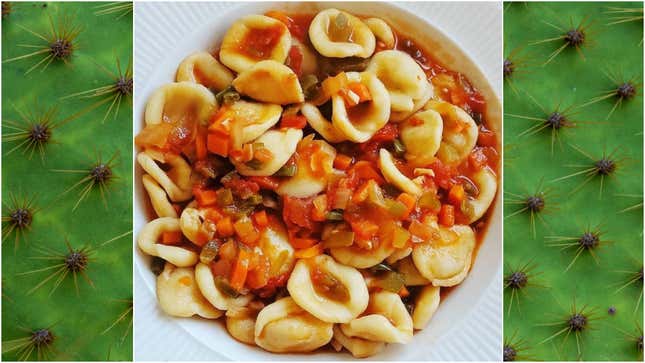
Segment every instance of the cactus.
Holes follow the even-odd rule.
[[[2,191],[4,198],[2,210],[3,240],[2,318],[3,360],[132,360],[132,255],[131,240],[132,218],[131,139],[131,106],[132,74],[130,66],[122,67],[132,61],[132,3],[121,3],[117,9],[105,7],[105,3],[3,2],[2,7],[2,112]]]
[[[505,169],[506,202],[504,226],[505,289],[504,360],[524,359],[532,360],[642,360],[642,334],[643,172],[643,91],[642,86],[643,48],[642,2],[628,3],[528,3],[524,6],[505,6],[504,23],[506,58],[511,57],[510,49],[527,49],[538,64],[518,77],[512,72],[505,76],[514,78],[505,84],[505,145],[515,145],[504,158],[513,158],[512,166]],[[528,262],[539,275],[540,290],[534,290],[520,275],[512,275]],[[544,204],[536,203],[536,185],[553,192]],[[566,110],[558,121],[552,118],[554,110]],[[545,214],[550,201],[558,206]],[[569,122],[568,129],[560,128],[564,122]],[[506,61],[504,70],[512,69]]]

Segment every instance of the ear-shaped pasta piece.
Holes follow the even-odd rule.
[[[387,50],[376,53],[372,58],[366,70],[374,73],[385,86],[389,93],[391,102],[391,110],[394,112],[409,112],[413,110],[414,106],[414,100],[422,98],[430,85],[424,72],[418,64],[411,56],[404,52],[396,50]]]
[[[259,137],[276,124],[280,119],[282,113],[282,109],[281,105],[252,102],[241,100],[230,105],[228,111],[231,122],[232,134],[232,142],[233,146],[239,148],[245,143],[251,142]]]
[[[271,151],[273,155],[269,161],[265,162],[256,168],[251,167],[244,163],[232,161],[239,173],[245,176],[268,176],[273,174],[279,170],[291,157],[295,151],[298,143],[302,139],[303,131],[299,129],[287,128],[289,129],[273,130],[268,131],[256,140],[255,142],[263,144],[265,148]]]
[[[291,271],[295,263],[294,250],[289,242],[286,229],[282,223],[278,218],[270,218],[268,228],[263,229],[259,237],[258,245],[262,252],[269,260],[270,264],[269,277],[277,277]]]
[[[223,39],[219,54],[221,62],[229,68],[238,73],[242,72],[250,68],[256,63],[263,60],[274,60],[278,62],[283,63],[286,59],[291,46],[291,37],[288,29],[283,23],[273,18],[262,15],[248,15],[236,21],[228,30]]]
[[[391,343],[407,343],[412,339],[413,333],[413,322],[399,295],[395,293],[385,291],[377,292],[371,294],[369,304],[363,316],[355,319],[346,324],[341,324],[340,327],[344,334],[351,337],[357,337],[373,341]]]
[[[209,266],[200,262],[195,267],[195,278],[200,291],[203,295],[212,305],[221,310],[227,310],[236,307],[241,307],[247,305],[253,298],[253,296],[249,294],[236,297],[231,296],[220,290],[215,282],[213,275]]]
[[[222,314],[222,312],[214,308],[201,294],[195,283],[195,279],[194,272],[192,267],[176,267],[169,263],[166,263],[163,271],[157,278],[157,284],[156,288],[159,305],[164,312],[169,315],[179,317],[189,317],[196,315],[209,319],[218,319]]]
[[[354,358],[365,358],[379,353],[385,348],[385,343],[381,342],[376,342],[360,338],[356,338],[350,337],[344,334],[338,325],[335,325],[333,329],[334,334],[333,339],[339,343],[351,353]]]
[[[312,259],[298,261],[288,281],[287,288],[294,301],[301,307],[314,316],[323,321],[334,323],[346,323],[355,318],[367,307],[369,299],[366,283],[358,270],[335,262],[333,258],[326,255],[319,255]],[[335,291],[343,290],[343,293],[332,294],[318,290],[316,284],[311,280],[314,272],[322,273],[335,283],[334,287]]]
[[[286,297],[276,301],[262,309],[256,318],[255,333],[255,343],[267,351],[278,353],[286,353],[309,352],[325,345],[330,341],[333,335],[333,324],[321,321],[298,306],[291,297]]]
[[[164,232],[180,232],[179,218],[161,217],[147,223],[141,230],[138,236],[137,241],[139,248],[148,255],[159,257],[179,267],[183,267],[194,266],[198,261],[198,254],[185,248],[157,243]]]
[[[438,308],[440,301],[440,287],[428,285],[422,289],[416,299],[415,305],[412,317],[414,329],[420,330],[425,328]]]
[[[322,11],[317,14],[312,21],[308,31],[311,42],[316,50],[325,57],[345,58],[354,56],[362,58],[368,58],[374,53],[376,41],[375,37],[369,27],[358,18],[346,12],[331,8]]]
[[[365,23],[376,37],[376,39],[384,43],[387,48],[390,49],[394,48],[395,44],[395,38],[393,33],[389,25],[383,20],[379,18],[369,18],[365,20]]]
[[[390,117],[390,122],[399,122],[406,119],[411,116],[425,106],[429,100],[434,96],[434,87],[429,81],[427,90],[421,98],[415,99],[413,103],[413,107],[411,111],[392,111]]]
[[[137,155],[137,160],[140,165],[166,192],[172,202],[178,202],[185,201],[192,198],[191,166],[179,155],[168,153],[165,154],[151,150],[147,150]],[[170,166],[169,171],[164,171],[157,163],[157,161]]]
[[[490,169],[486,168],[479,171],[472,176],[472,181],[477,185],[479,192],[475,199],[469,201],[472,208],[472,214],[468,222],[470,224],[478,220],[484,215],[492,203],[495,197],[497,189],[497,177]]]
[[[255,339],[254,334],[256,318],[262,306],[261,302],[259,308],[252,307],[256,303],[252,302],[245,307],[233,308],[226,312],[226,326],[229,334],[239,341],[248,344],[255,345]]]
[[[381,172],[387,181],[403,191],[416,196],[420,196],[423,191],[420,186],[403,174],[395,165],[391,154],[387,150],[383,148],[379,150],[379,165]]]
[[[380,243],[377,247],[371,250],[366,250],[353,245],[348,247],[334,247],[329,250],[330,254],[338,261],[343,264],[357,268],[368,268],[379,264],[394,252],[394,248],[390,244]]]
[[[324,138],[329,142],[334,143],[338,143],[347,140],[347,139],[339,130],[335,128],[333,124],[323,116],[319,109],[313,103],[307,102],[302,105],[301,112],[306,118],[310,126]]]
[[[196,245],[201,246],[208,242],[213,236],[216,228],[206,228],[209,226],[204,224],[205,217],[203,212],[195,208],[187,207],[182,212],[180,219],[180,228],[185,237]]]
[[[317,56],[311,46],[302,43],[296,38],[292,37],[291,41],[292,43],[292,47],[294,46],[298,47],[302,54],[301,73],[299,74],[303,75],[316,74],[318,67],[318,60]]]
[[[178,217],[177,212],[170,202],[168,200],[166,192],[163,189],[150,175],[144,174],[142,178],[142,183],[148,194],[152,205],[154,210],[158,217],[169,217],[176,218]]]
[[[426,110],[415,114],[400,124],[400,137],[406,149],[405,158],[412,166],[422,167],[428,165],[434,160],[434,156],[439,149],[441,143],[443,130],[443,122],[439,113],[433,110]]]
[[[404,284],[407,286],[414,286],[427,285],[431,283],[431,282],[420,274],[413,262],[412,257],[406,257],[398,262],[395,267],[397,272],[401,274],[404,280]]]
[[[373,73],[369,72],[355,73],[357,72],[350,72],[346,74],[350,81],[358,81],[367,87],[372,99],[349,108],[347,108],[344,98],[339,94],[332,95],[332,105],[333,111],[332,118],[332,122],[335,128],[345,136],[348,140],[360,143],[367,141],[379,130],[386,125],[390,115],[390,98],[386,88],[383,84]]]
[[[164,85],[157,89],[148,100],[145,111],[145,121],[146,125],[151,125],[158,124],[162,122],[175,123],[181,120],[191,119],[197,122],[205,121],[217,106],[215,96],[207,88],[200,84],[189,82],[178,82]]]
[[[192,54],[183,60],[179,66],[177,71],[176,78],[176,82],[191,82],[201,84],[208,88],[220,91],[229,86],[233,81],[233,73],[216,60],[209,52],[201,51]]]
[[[299,103],[304,101],[304,95],[296,74],[290,68],[283,64],[272,60],[260,61],[238,75],[233,82],[233,85],[238,92],[256,100],[269,103],[285,105],[286,104]]]
[[[336,149],[323,140],[313,140],[313,135],[301,140],[298,145],[295,156],[296,159],[297,171],[295,175],[282,181],[276,191],[280,195],[287,195],[299,198],[304,198],[318,194],[326,188],[329,175],[333,173],[333,163],[336,156]]]
[[[476,145],[478,134],[478,127],[472,118],[461,108],[446,102],[438,101],[432,101],[427,103],[424,109],[432,109],[436,111],[441,115],[443,122],[443,134],[442,141],[437,156],[444,164],[457,165],[467,158],[469,154]]]
[[[395,250],[391,255],[387,257],[386,262],[391,265],[404,258],[405,258],[410,255],[412,251],[412,247],[405,247],[407,248],[399,249],[395,249]]]
[[[412,255],[414,263],[421,275],[431,281],[434,286],[443,286],[447,287],[456,285],[462,282],[466,277],[471,266],[472,254],[475,244],[475,236],[473,231],[468,225],[455,225],[449,229],[443,228],[440,229],[442,237],[440,241],[433,241],[415,244]]]

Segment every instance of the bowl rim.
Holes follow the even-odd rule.
[[[420,23],[431,30],[443,45],[448,44],[451,52],[456,51],[460,56],[466,69],[455,69],[450,62],[440,62],[450,64],[449,69],[464,73],[471,83],[484,94],[488,105],[486,118],[494,122],[500,135],[499,144],[501,140],[501,102],[498,93],[472,56],[461,44],[442,29],[428,20],[395,3],[378,3],[380,9],[387,8],[410,19],[410,23],[402,24],[392,22],[389,16],[385,18],[400,29],[412,23]],[[498,259],[494,261],[495,267],[489,275],[485,284],[479,287],[475,297],[467,302],[470,308],[462,312],[464,316],[478,304],[492,284],[498,283],[497,278],[502,268],[501,236],[502,222],[501,216],[502,202],[501,190],[503,167],[500,163],[498,170],[498,191],[493,205],[488,229],[479,250],[489,250],[495,245],[489,239],[498,238],[499,252],[491,254]],[[155,294],[154,277],[145,263],[149,258],[136,247],[136,235],[147,221],[143,207],[146,194],[141,185],[141,169],[135,161],[133,168],[135,175],[134,196],[135,204],[133,212],[134,220],[135,244],[134,264],[148,290]],[[260,13],[277,6],[292,8],[296,5],[301,10],[303,6],[314,11],[320,9],[334,7],[345,9],[357,15],[361,13],[350,9],[363,4],[357,3],[316,2],[308,3],[268,2],[266,3],[244,3],[230,8],[218,15],[217,19],[226,18],[225,25],[218,25],[225,29],[242,14]],[[135,136],[143,127],[143,112],[148,97],[158,86],[149,80],[159,78],[159,74],[166,72],[165,68],[176,69],[178,62],[172,62],[170,57],[161,62],[150,72],[148,80],[142,82],[141,92],[135,101],[135,111],[134,130]],[[187,38],[194,37],[213,27],[213,24],[203,23],[196,27]],[[184,320],[173,319],[197,341],[205,343],[190,330]],[[486,261],[479,255],[474,261],[469,275]],[[236,356],[228,354],[207,344],[209,348],[230,359],[240,359]],[[465,289],[463,285],[468,281],[468,277],[448,298]],[[254,350],[260,351],[262,356],[275,357],[275,355],[261,350],[256,347],[250,347]],[[453,323],[441,335],[446,335],[458,324]],[[285,357],[312,357],[309,355],[290,355],[279,355]],[[216,35],[217,43],[221,41],[223,33]],[[174,81],[173,77],[164,81],[166,83]],[[212,41],[206,48],[215,46]],[[225,16],[238,14],[230,19]],[[133,144],[135,156],[138,151]],[[417,36],[412,33],[412,38],[416,40]],[[346,356],[340,354],[335,354],[341,358]],[[400,31],[407,35],[411,33],[405,31]],[[182,58],[191,53],[183,53]],[[170,53],[175,54],[179,51],[175,50]],[[415,337],[422,333],[416,332]],[[136,89],[139,82],[135,82]],[[501,154],[501,147],[497,147]],[[193,318],[189,320],[201,321]],[[383,357],[379,354],[376,358]],[[442,313],[438,310],[437,315]]]

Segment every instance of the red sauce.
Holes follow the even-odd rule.
[[[260,60],[269,58],[273,50],[278,43],[284,32],[283,27],[279,26],[273,26],[275,27],[263,28],[264,29],[251,28],[240,43],[239,50],[246,55],[254,59]]]

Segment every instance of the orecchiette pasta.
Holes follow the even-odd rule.
[[[377,247],[367,251],[357,246],[341,247],[334,247],[329,250],[331,255],[337,260],[343,264],[357,268],[368,268],[379,264],[394,252],[394,248],[390,244],[380,243]]]
[[[414,329],[424,329],[427,325],[439,306],[440,300],[440,287],[428,285],[422,288],[416,299],[414,310],[412,314],[412,317]]]
[[[253,295],[241,295],[237,297],[233,297],[226,293],[221,291],[217,284],[209,266],[199,262],[195,267],[195,279],[201,293],[212,305],[221,310],[227,310],[236,307],[241,307],[246,305],[253,299]]]
[[[246,70],[240,73],[233,82],[235,89],[242,94],[259,101],[281,105],[302,102],[304,101],[304,95],[296,74],[288,67],[281,63],[271,60],[267,60],[258,62]]]
[[[379,18],[369,18],[365,20],[365,23],[369,28],[375,36],[377,40],[383,42],[385,46],[389,49],[394,48],[395,44],[395,38],[393,33],[389,25],[383,20]]]
[[[280,119],[283,108],[279,105],[254,102],[240,100],[227,107],[230,112],[230,119],[231,127],[234,131],[232,133],[232,145],[238,148],[243,144],[253,141],[277,124]]]
[[[169,198],[175,202],[179,202],[187,200],[192,197],[192,183],[190,179],[192,171],[190,166],[180,155],[170,154],[164,154],[150,150],[142,152],[137,155],[137,160],[140,165],[166,192]],[[157,164],[157,161],[170,166],[169,170],[165,171]]]
[[[157,296],[161,309],[168,315],[180,317],[189,317],[196,315],[209,319],[215,319],[221,316],[222,312],[214,308],[201,294],[195,282],[194,269],[185,267],[176,267],[169,263],[166,263],[163,271],[157,278]]]
[[[198,83],[215,90],[219,91],[229,86],[233,80],[233,73],[217,61],[210,53],[202,51],[194,53],[183,60],[179,66],[177,71],[176,78],[176,82],[189,82]]]
[[[314,316],[323,321],[334,323],[345,323],[357,317],[367,306],[369,298],[367,287],[360,272],[353,268],[335,262],[333,258],[326,255],[319,255],[312,259],[299,261],[292,272],[287,287],[290,295],[298,305]],[[311,275],[315,273],[322,273],[334,283],[333,291],[320,291],[312,281]]]
[[[168,200],[167,195],[163,188],[149,175],[145,174],[142,178],[142,183],[148,194],[150,198],[151,203],[156,214],[160,217],[171,217],[176,218],[178,217],[177,212],[172,205]]]
[[[373,341],[391,343],[407,343],[412,339],[413,331],[413,322],[400,297],[395,293],[382,291],[371,294],[369,304],[363,316],[357,318],[345,324],[340,325],[342,332],[349,337],[357,337]]]
[[[283,352],[309,352],[327,344],[333,336],[333,324],[321,321],[298,306],[291,297],[286,297],[276,301],[262,309],[256,318],[255,333],[255,344],[269,351],[278,353]]]
[[[376,42],[375,37],[369,27],[358,18],[346,12],[335,9],[327,9],[318,13],[311,22],[309,29],[309,37],[316,50],[323,56],[341,58],[354,56],[364,58],[370,57],[374,51]]]
[[[277,220],[271,220],[268,227],[260,234],[258,245],[270,262],[269,278],[275,278],[291,271],[295,264],[294,249],[289,242],[286,230],[281,221]]]
[[[379,149],[379,166],[383,175],[387,181],[391,183],[401,190],[416,196],[422,195],[422,190],[420,186],[403,174],[395,165],[391,154],[385,149]]]
[[[390,121],[395,122],[399,122],[406,119],[411,116],[416,112],[423,108],[432,97],[434,97],[434,90],[433,85],[429,83],[426,91],[420,99],[415,99],[413,103],[413,107],[411,111],[392,111],[390,117]]]
[[[443,124],[440,114],[433,110],[426,110],[415,114],[401,123],[400,130],[400,137],[406,149],[405,156],[406,160],[413,166],[424,166],[430,164],[433,160],[441,144],[443,129]]]
[[[303,198],[318,194],[326,188],[328,177],[333,173],[333,164],[336,154],[336,149],[323,140],[313,140],[313,136],[301,140],[296,151],[296,165],[297,169],[296,174],[288,178],[280,184],[276,191],[279,195],[289,195],[293,197]]]
[[[255,328],[255,323],[257,315],[263,306],[261,303],[251,302],[248,306],[244,307],[234,308],[227,310],[226,314],[226,326],[229,333],[237,340],[247,344],[255,345],[255,338],[254,334]]]
[[[340,94],[332,95],[332,104],[333,108],[332,123],[336,129],[344,135],[348,140],[356,142],[364,142],[368,140],[387,123],[390,112],[390,99],[387,90],[383,84],[373,73],[369,72],[358,73],[354,72],[348,72],[347,77],[352,81],[359,82],[365,86],[371,95],[371,100],[348,109],[344,99]]]
[[[190,241],[197,245],[202,245],[212,238],[215,231],[214,228],[207,230],[204,225],[205,217],[203,212],[194,208],[187,207],[182,212],[180,219],[180,227],[183,234]],[[208,231],[208,234],[203,233]]]
[[[497,191],[497,179],[495,174],[489,169],[482,169],[473,175],[472,180],[477,186],[478,190],[478,194],[474,199],[469,201],[472,208],[472,214],[469,219],[468,223],[473,223],[482,217],[486,212],[488,210],[494,199]]]
[[[393,264],[402,259],[405,258],[410,255],[412,251],[412,247],[408,247],[400,249],[396,249],[391,255],[387,257],[386,262],[389,264]]]
[[[478,129],[476,124],[472,118],[462,109],[454,105],[445,102],[431,101],[423,108],[428,109],[432,109],[436,111],[441,115],[443,122],[443,134],[442,141],[437,156],[441,161],[447,164],[454,165],[458,164],[466,158],[472,150],[476,144],[478,135]]]
[[[419,243],[415,245],[412,255],[414,263],[421,275],[431,281],[434,286],[453,286],[459,284],[466,276],[470,268],[472,255],[475,245],[475,236],[473,231],[469,226],[463,225],[456,225],[448,229],[442,227],[441,240]]]
[[[406,286],[417,286],[430,284],[430,281],[420,274],[413,261],[411,256],[403,259],[397,262],[396,269],[402,276]]]
[[[274,60],[281,63],[285,61],[291,46],[291,37],[287,28],[283,23],[275,19],[262,15],[248,15],[235,22],[224,36],[220,50],[220,59],[223,64],[234,71],[240,73],[250,68],[259,61],[266,60]]]
[[[204,85],[191,82],[178,82],[164,85],[156,90],[150,98],[147,103],[145,111],[145,119],[146,125],[153,125],[163,123],[175,123],[188,120],[199,122],[205,121],[211,113],[218,106],[215,97]]]
[[[411,112],[414,107],[414,100],[422,98],[430,86],[428,82],[425,74],[419,65],[406,53],[396,50],[386,50],[378,53],[371,60],[367,70],[374,73],[385,86],[388,91],[390,96],[391,110],[394,112]]]
[[[339,343],[346,349],[356,358],[365,358],[380,353],[385,347],[385,343],[367,340],[362,338],[350,337],[344,334],[338,325],[335,325],[333,329],[334,334],[333,339]]]
[[[158,243],[163,232],[180,232],[180,228],[179,219],[168,217],[161,217],[147,223],[139,233],[137,241],[140,249],[149,255],[153,256],[160,257],[176,266],[181,267],[194,266],[198,260],[198,254],[192,251],[182,247]]]
[[[342,142],[348,139],[328,120],[323,116],[318,108],[314,104],[307,102],[303,104],[301,110],[302,114],[307,118],[308,124],[329,142],[334,143]]]
[[[256,140],[255,142],[263,144],[265,148],[272,151],[272,156],[270,160],[257,167],[252,167],[247,164],[233,161],[233,163],[240,174],[247,176],[267,176],[276,173],[291,157],[296,150],[297,144],[302,138],[302,129],[289,129],[268,131]]]

